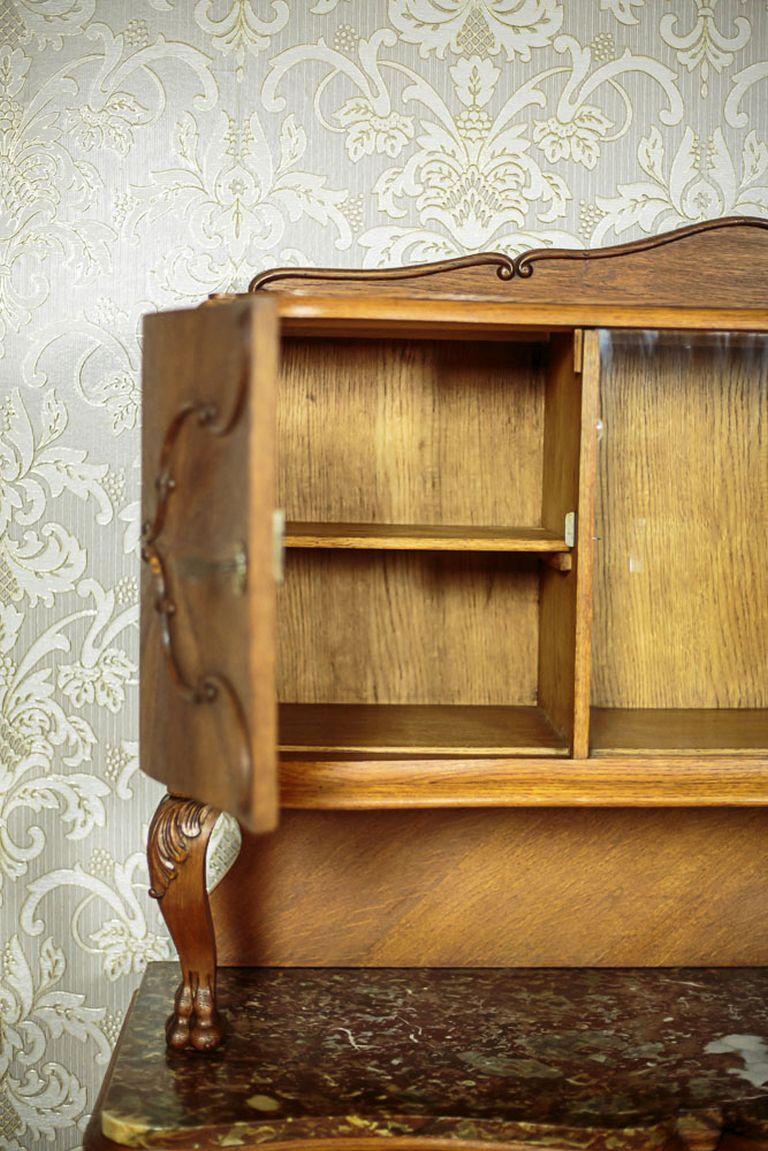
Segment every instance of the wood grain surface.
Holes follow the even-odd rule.
[[[565,741],[540,707],[422,706],[311,704],[281,704],[279,711],[279,747],[283,754],[310,752],[319,755],[348,752],[425,755],[505,755],[538,756],[566,755]]]
[[[588,746],[590,643],[590,628],[582,626],[583,615],[588,614],[591,598],[592,541],[591,532],[594,478],[594,417],[598,385],[597,364],[591,354],[587,359],[587,373],[582,372],[584,335],[554,335],[547,350],[546,370],[542,523],[552,531],[563,525],[569,514],[575,517],[576,547],[571,557],[573,565],[565,572],[542,567],[540,590],[539,702],[562,733],[574,755],[584,755]],[[593,333],[587,333],[587,343],[594,339]]]
[[[764,309],[768,291],[768,221],[760,218],[733,217],[704,223],[625,244],[591,251],[542,249],[520,255],[515,262],[505,255],[488,253],[441,265],[373,270],[273,269],[255,276],[251,290],[358,296],[363,284],[366,290],[391,297],[411,297],[498,300],[521,306],[541,302],[559,311],[577,301],[580,306],[615,307],[628,317],[634,308],[661,307],[717,309]],[[575,326],[593,323],[580,317],[569,321]]]
[[[595,522],[600,368],[599,336],[596,331],[584,332],[581,344],[582,387],[583,393],[581,413],[581,445],[579,463],[579,496],[576,538],[577,578],[575,613],[574,735],[573,752],[575,760],[588,755],[590,742],[591,696],[593,648],[594,571],[595,563]]]
[[[319,549],[472,551],[528,552],[546,554],[566,553],[569,549],[562,536],[562,521],[559,533],[540,527],[517,527],[465,526],[422,524],[327,523],[288,521],[283,542],[287,548]]]
[[[541,527],[542,438],[544,411],[544,380],[537,345],[403,341],[283,340],[278,412],[278,498],[288,520]]]
[[[539,811],[284,812],[280,829],[268,837],[245,836],[240,860],[211,896],[222,964],[337,966],[599,966],[744,965],[768,963],[768,811],[582,811],[550,809]]]
[[[380,553],[293,550],[287,554],[285,582],[278,593],[278,691],[280,702],[291,703],[534,705],[537,700],[538,604],[538,564],[534,558],[490,554]]]
[[[654,756],[642,756],[634,749],[622,754],[585,759],[481,758],[476,753],[459,758],[415,756],[407,758],[370,754],[366,756],[286,755],[280,763],[281,803],[285,808],[351,810],[523,807],[678,807],[766,806],[768,794],[768,758],[747,750],[738,754],[674,754],[668,751]]]
[[[285,337],[312,337],[321,339],[354,338],[365,340],[397,339],[449,341],[481,339],[492,341],[546,339],[551,332],[567,332],[577,328],[607,327],[619,329],[644,329],[766,331],[768,319],[764,296],[752,308],[734,306],[717,308],[710,305],[665,307],[645,301],[636,305],[585,304],[577,291],[558,303],[500,302],[478,299],[468,308],[466,299],[441,298],[439,293],[426,299],[408,296],[394,300],[371,292],[372,284],[368,291],[358,291],[352,298],[346,294],[280,297],[281,331]]]
[[[261,297],[213,309],[196,309],[149,315],[144,322],[143,373],[142,522],[153,523],[163,491],[167,492],[167,511],[148,563],[143,564],[141,680],[141,766],[145,772],[182,795],[233,813],[253,830],[270,828],[277,818],[273,528],[277,334],[274,302]],[[232,568],[238,553],[247,554],[248,580],[241,588]],[[173,638],[171,660],[162,634],[165,620]],[[169,452],[174,425],[180,429]]]
[[[591,731],[592,756],[660,755],[692,753],[698,756],[724,754],[768,757],[768,709],[612,709],[596,708],[592,710]]]

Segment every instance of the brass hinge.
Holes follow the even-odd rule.
[[[196,582],[217,577],[230,575],[234,576],[235,590],[240,594],[244,594],[247,586],[248,568],[247,550],[245,543],[241,543],[233,557],[227,559],[188,555],[180,556],[177,562],[180,574],[189,581]],[[285,516],[283,509],[278,509],[273,512],[272,529],[273,540],[272,559],[272,568],[275,581],[282,584],[284,577],[284,550]]]
[[[235,590],[240,594],[244,594],[247,584],[248,563],[246,545],[241,542],[234,556],[228,559],[219,559],[193,555],[180,556],[178,560],[178,568],[181,575],[192,582],[197,582],[214,577],[230,575],[234,576]]]

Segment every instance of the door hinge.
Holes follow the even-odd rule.
[[[234,583],[234,589],[239,594],[244,594],[246,587],[248,566],[246,545],[241,542],[235,554],[230,559],[220,559],[189,554],[180,556],[177,562],[179,573],[190,582],[199,582],[223,576],[232,576]]]
[[[565,543],[569,548],[573,548],[576,543],[577,516],[575,511],[567,512],[564,519],[564,539]]]

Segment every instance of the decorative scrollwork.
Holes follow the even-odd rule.
[[[706,221],[627,243],[603,248],[585,249],[545,248],[532,249],[518,256],[514,262],[514,276],[521,278],[528,278],[533,274],[535,262],[545,260],[558,260],[581,261],[608,259],[658,248],[684,238],[715,229],[743,226],[756,226],[768,229],[768,220],[749,217],[725,217]]]
[[[149,834],[148,859],[151,886],[149,892],[152,898],[161,901],[190,854],[191,842],[202,834],[205,824],[217,813],[208,804],[167,794],[159,804],[152,821]]]
[[[498,278],[505,281],[512,279],[514,272],[514,261],[504,253],[488,252],[451,259],[382,270],[358,270],[285,267],[267,270],[254,276],[248,287],[249,293],[262,289],[272,281],[294,279],[360,281],[398,280],[416,278],[487,265],[495,267]]]
[[[160,619],[161,637],[169,677],[182,698],[190,704],[210,704],[223,697],[230,704],[237,725],[241,748],[243,778],[247,780],[250,767],[250,743],[247,718],[238,693],[226,677],[216,673],[202,673],[196,677],[186,674],[180,663],[174,637],[174,620],[178,607],[170,585],[166,564],[159,543],[166,521],[171,498],[178,488],[172,469],[176,450],[183,429],[194,423],[212,436],[221,437],[228,435],[240,419],[245,404],[249,365],[245,356],[233,405],[229,413],[222,415],[215,403],[192,400],[183,405],[168,425],[162,442],[158,472],[155,481],[157,500],[153,516],[143,523],[141,537],[141,558],[148,566],[154,586],[154,608]]]
[[[248,292],[254,292],[275,281],[306,280],[314,281],[335,280],[350,282],[360,281],[372,283],[395,280],[405,280],[488,265],[495,267],[498,278],[504,281],[531,278],[536,262],[547,260],[579,261],[608,259],[653,249],[693,235],[715,229],[750,226],[764,228],[768,227],[768,220],[755,217],[741,217],[735,216],[705,221],[623,244],[594,249],[544,248],[531,249],[513,258],[499,252],[491,252],[428,263],[385,269],[357,270],[287,267],[271,269],[258,274],[250,282]]]

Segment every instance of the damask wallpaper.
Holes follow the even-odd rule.
[[[514,253],[533,245],[600,245],[719,215],[768,213],[768,4],[763,0],[63,0],[0,0],[0,876],[3,896],[0,983],[0,1146],[77,1148],[131,992],[146,961],[170,956],[168,939],[147,891],[143,841],[160,789],[137,773],[139,398],[139,321],[146,310],[197,302],[212,290],[242,289],[255,271],[277,263],[381,266],[493,249]],[[220,836],[219,871],[234,839]]]

